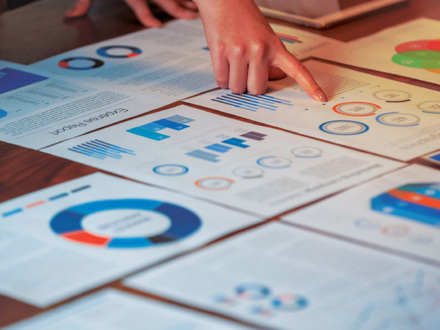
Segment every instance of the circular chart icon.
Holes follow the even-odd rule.
[[[440,101],[426,101],[419,104],[418,103],[418,108],[422,110],[423,112],[428,113],[436,114],[440,114]]]
[[[298,295],[287,293],[288,294],[283,294],[279,295],[272,300],[272,304],[274,308],[278,310],[290,312],[294,312],[302,310],[306,308],[309,304],[308,300],[304,297],[300,295]]]
[[[245,167],[240,167],[233,170],[233,174],[243,178],[244,179],[253,179],[262,178],[264,174],[264,170],[260,168],[256,167],[249,166]]]
[[[411,94],[407,92],[398,90],[381,90],[383,91],[378,91],[373,94],[377,99],[385,101],[391,103],[398,103],[410,101],[411,97]]]
[[[382,234],[383,234],[386,236],[392,237],[399,238],[407,236],[409,232],[409,228],[407,226],[401,225],[390,225],[388,226],[384,226],[381,230]]]
[[[142,54],[142,50],[136,47],[131,46],[115,45],[110,45],[112,46],[107,46],[97,49],[97,54],[104,57],[113,58],[129,58],[137,56],[141,54]]]
[[[333,107],[333,110],[338,113],[343,115],[352,116],[367,116],[374,115],[377,111],[381,107],[372,103],[362,102],[347,102],[339,104],[338,104]]]
[[[178,176],[186,174],[189,170],[187,167],[179,164],[162,164],[164,165],[159,165],[153,168],[153,171],[157,174],[165,176]]]
[[[8,113],[4,110],[0,109],[0,118],[2,118],[6,117]]]
[[[330,134],[341,135],[356,135],[364,133],[370,129],[367,125],[360,122],[345,120],[337,120],[335,121],[331,121],[323,123],[319,126],[320,130]]]
[[[230,187],[236,182],[228,178],[216,177],[206,177],[208,178],[204,178],[200,179],[195,183],[197,187],[204,189],[211,190],[226,190],[230,188]]]
[[[257,160],[257,164],[263,167],[271,169],[283,169],[288,168],[291,166],[292,162],[291,160],[286,158],[274,156],[267,156],[261,158]]]
[[[386,214],[401,217],[437,227],[440,227],[440,183],[413,183],[400,186],[389,190],[371,199],[371,206],[372,210]]]
[[[424,69],[436,73],[440,73],[440,39],[433,40],[419,40],[402,43],[395,47],[397,53],[392,57],[392,61],[397,64],[413,68]]]
[[[96,59],[90,57],[76,56],[77,57],[72,57],[61,60],[58,64],[58,66],[65,69],[76,70],[82,71],[83,70],[89,70],[98,68],[104,65],[104,63],[102,60]]]
[[[202,225],[201,219],[194,213],[187,209],[177,205],[161,201],[142,199],[119,199],[115,200],[104,200],[86,203],[70,207],[60,212],[53,217],[50,223],[51,230],[66,239],[79,243],[109,248],[140,248],[178,241],[196,232]],[[139,232],[148,232],[149,234],[141,236]]]
[[[321,149],[314,147],[297,147],[299,148],[295,148],[291,151],[294,156],[300,158],[316,158],[321,156],[322,154],[323,153]]]
[[[409,127],[418,125],[420,121],[420,117],[419,117],[415,115],[406,113],[390,112],[391,113],[386,113],[376,117],[376,119],[379,123],[390,126],[399,127]]]
[[[271,292],[269,288],[266,286],[262,284],[258,283],[244,283],[246,284],[239,285],[236,289],[235,291],[238,296],[242,299],[247,300],[258,300],[263,299],[269,296]]]

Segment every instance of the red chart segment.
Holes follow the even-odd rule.
[[[397,53],[392,57],[392,61],[397,64],[409,67],[423,69],[436,73],[440,73],[440,39],[427,39],[425,40],[419,40],[402,43],[395,47]]]

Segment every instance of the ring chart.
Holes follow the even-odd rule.
[[[334,111],[340,114],[350,116],[369,116],[373,115],[378,111],[376,110],[381,109],[381,107],[375,104],[366,102],[348,102],[344,103],[338,104],[333,107]]]
[[[376,117],[377,122],[388,126],[401,127],[408,127],[415,126],[419,125],[420,119],[421,118],[417,116],[412,114],[395,112],[388,112],[390,113],[381,114],[380,116]]]
[[[6,117],[8,113],[5,111],[1,109],[0,110],[0,118],[2,118]]]
[[[270,289],[266,286],[258,283],[248,283],[240,285],[235,290],[237,295],[241,298],[247,300],[258,300],[263,299],[269,296],[271,292],[270,293]]]
[[[402,43],[395,47],[397,53],[392,57],[392,61],[397,64],[413,68],[424,69],[431,72],[440,74],[440,39],[419,40]]]
[[[323,123],[319,127],[321,131],[331,134],[338,135],[355,135],[364,133],[370,129],[366,124],[359,122],[355,121],[343,120],[337,120],[335,121],[331,121]]]
[[[305,309],[309,304],[308,300],[304,297],[299,295],[290,294],[288,293],[286,294],[282,294],[273,299],[272,302],[273,307],[278,310],[287,311],[291,312],[298,311]]]
[[[89,57],[79,56],[75,56],[77,57],[72,57],[61,60],[58,64],[58,66],[65,69],[76,70],[89,70],[98,68],[104,65],[104,62],[101,60]]]
[[[79,243],[97,246],[105,248],[141,248],[173,242],[183,239],[197,231],[202,226],[202,221],[196,214],[185,208],[174,204],[160,201],[144,199],[119,199],[115,200],[103,200],[86,203],[70,207],[60,212],[53,217],[50,223],[51,229],[57,234],[66,239]],[[116,212],[122,210],[130,210],[147,211],[169,220],[170,224],[163,232],[151,236],[111,237],[93,234],[85,230],[84,223],[88,217],[99,215],[99,213],[109,211]]]
[[[97,52],[97,54],[103,57],[112,58],[130,58],[135,57],[141,54],[142,54],[142,50],[139,48],[130,46],[114,45],[110,45],[112,46],[107,46],[99,48],[96,52]]]

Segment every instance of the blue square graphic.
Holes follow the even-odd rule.
[[[47,77],[42,76],[10,68],[4,68],[0,70],[0,94],[1,94],[23,87],[48,79]]]

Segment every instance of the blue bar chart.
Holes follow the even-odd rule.
[[[180,131],[190,127],[187,124],[194,121],[193,119],[185,117],[178,115],[173,116],[161,119],[139,126],[127,130],[127,132],[149,139],[156,141],[160,141],[169,138],[170,136],[158,132],[166,129],[170,129],[174,131]]]
[[[220,103],[247,110],[255,112],[262,110],[277,111],[280,105],[287,106],[293,106],[291,101],[276,97],[268,95],[252,95],[247,93],[245,94],[238,94],[228,93],[210,100]]]
[[[91,157],[103,160],[107,158],[120,159],[122,158],[124,154],[135,156],[136,155],[134,151],[129,149],[123,148],[116,145],[105,142],[101,140],[96,139],[85,143],[83,143],[68,149],[70,151],[82,154]]]

